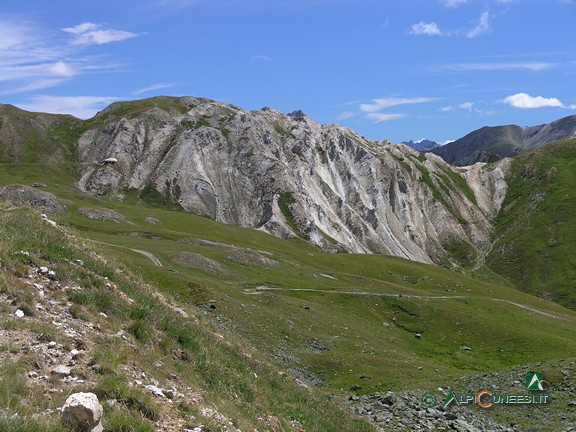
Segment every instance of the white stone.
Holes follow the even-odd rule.
[[[62,410],[62,418],[65,422],[82,431],[91,432],[102,432],[103,428],[100,421],[103,413],[103,409],[98,400],[97,396],[92,393],[74,393],[68,397]]]
[[[147,390],[154,394],[155,396],[160,397],[166,397],[163,390],[160,388],[156,386],[152,385],[146,385],[145,388]]]
[[[68,376],[71,374],[71,370],[69,367],[62,365],[60,365],[53,369],[52,369],[51,373],[55,375],[64,376]]]

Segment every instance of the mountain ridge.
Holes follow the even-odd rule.
[[[487,126],[472,132],[457,140],[440,147],[435,148],[430,151],[440,156],[448,163],[460,166],[465,166],[480,162],[492,162],[507,157],[512,157],[540,147],[548,143],[573,136],[576,132],[576,115],[571,115],[549,123],[536,126],[526,127],[515,125],[497,126],[493,127]]]
[[[421,151],[428,151],[433,149],[439,146],[441,144],[439,144],[434,141],[426,139],[421,139],[423,140],[416,141],[416,142],[412,140],[408,141],[404,141],[400,144],[403,144],[413,148],[416,150]]]
[[[203,99],[187,97],[178,99],[160,99],[156,106],[122,103],[111,106],[94,118],[78,140],[78,154],[82,169],[79,185],[81,189],[97,195],[116,193],[125,188],[138,190],[146,196],[162,197],[185,209],[223,222],[262,229],[280,236],[304,236],[322,247],[335,250],[339,247],[352,252],[386,253],[424,262],[448,262],[445,246],[456,242],[473,250],[485,248],[489,239],[490,219],[497,213],[498,199],[489,200],[495,203],[478,208],[474,193],[462,174],[431,154],[423,155],[407,147],[393,145],[385,140],[374,142],[336,124],[321,125],[304,116],[289,116],[270,108],[248,111],[237,107]],[[505,187],[502,170],[497,168],[488,173],[484,180],[497,185],[495,191]],[[89,165],[107,157],[115,157],[119,162],[112,166]],[[170,108],[162,107],[162,103],[172,104]]]

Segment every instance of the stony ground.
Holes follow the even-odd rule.
[[[17,384],[33,388],[35,400],[20,399],[20,405],[30,405],[36,416],[50,416],[59,415],[62,402],[71,393],[94,390],[103,371],[91,354],[96,346],[108,337],[116,339],[119,347],[125,347],[136,352],[140,349],[130,335],[121,330],[113,334],[108,334],[113,326],[108,323],[109,316],[101,312],[96,318],[87,316],[67,299],[71,292],[81,290],[79,286],[62,284],[55,273],[46,267],[29,267],[19,281],[11,281],[13,286],[17,282],[23,290],[29,290],[26,302],[0,292],[0,315],[4,320],[4,324],[0,329],[0,366],[12,364],[27,368],[25,375],[26,382]],[[193,405],[203,418],[210,418],[223,431],[237,431],[230,421],[215,409],[204,403],[203,394],[183,383],[176,374],[172,374],[170,385],[161,385],[153,375],[145,372],[135,362],[121,366],[128,385],[150,394],[158,411],[148,418],[154,421],[156,431],[190,431],[199,432],[206,429],[201,420],[189,415],[187,419],[176,407],[182,403]],[[99,400],[104,405],[120,405],[126,402],[110,396]],[[131,301],[110,282],[105,282],[107,286],[127,302]],[[160,360],[154,367],[160,370],[163,366]]]
[[[576,360],[560,360],[551,362],[540,362],[503,369],[497,372],[471,375],[460,378],[444,388],[432,389],[437,401],[431,406],[426,407],[422,400],[424,394],[431,390],[418,390],[397,392],[375,393],[368,395],[352,395],[339,398],[356,413],[373,421],[383,430],[458,431],[462,432],[485,431],[555,431],[576,431]],[[495,406],[485,409],[473,404],[460,404],[460,396],[476,394],[479,390],[486,389],[496,394],[528,394],[525,385],[525,374],[530,371],[542,371],[548,387],[542,394],[547,394],[550,401],[547,405],[505,405]],[[451,390],[455,393],[456,400],[444,409],[443,402]],[[532,392],[539,396],[541,392]]]

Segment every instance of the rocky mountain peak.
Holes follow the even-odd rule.
[[[479,187],[468,184],[467,177],[474,181],[479,177],[452,168],[435,155],[425,155],[403,146],[394,146],[385,141],[375,142],[337,124],[320,125],[299,111],[287,115],[270,108],[250,111],[210,100],[189,97],[176,99],[165,98],[113,105],[98,117],[105,121],[96,122],[83,133],[78,142],[79,157],[84,167],[79,185],[82,190],[98,195],[120,192],[125,189],[137,189],[142,198],[170,202],[184,209],[222,222],[261,229],[283,237],[300,236],[328,250],[364,253],[386,253],[424,262],[447,263],[446,248],[464,244],[472,257],[488,243],[490,220],[498,209],[499,197],[506,188],[500,168],[484,173],[482,195],[497,195],[490,206],[475,197]],[[119,162],[109,167],[89,164],[113,156]]]

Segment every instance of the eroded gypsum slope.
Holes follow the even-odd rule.
[[[446,262],[446,246],[458,244],[474,249],[483,249],[489,241],[490,220],[498,209],[506,186],[501,168],[483,172],[480,184],[476,180],[478,176],[455,170],[434,155],[423,155],[405,146],[395,146],[385,141],[374,142],[336,124],[320,125],[301,113],[287,116],[269,108],[253,111],[202,99],[180,98],[180,110],[164,109],[159,104],[140,111],[137,102],[114,106],[96,118],[78,142],[80,160],[85,166],[79,185],[82,189],[95,194],[105,194],[131,188],[159,195],[182,206],[185,210],[210,217],[222,222],[263,229],[280,236],[301,235],[329,249],[390,254],[424,262]],[[87,163],[110,156],[118,158],[117,165],[95,166]]]

